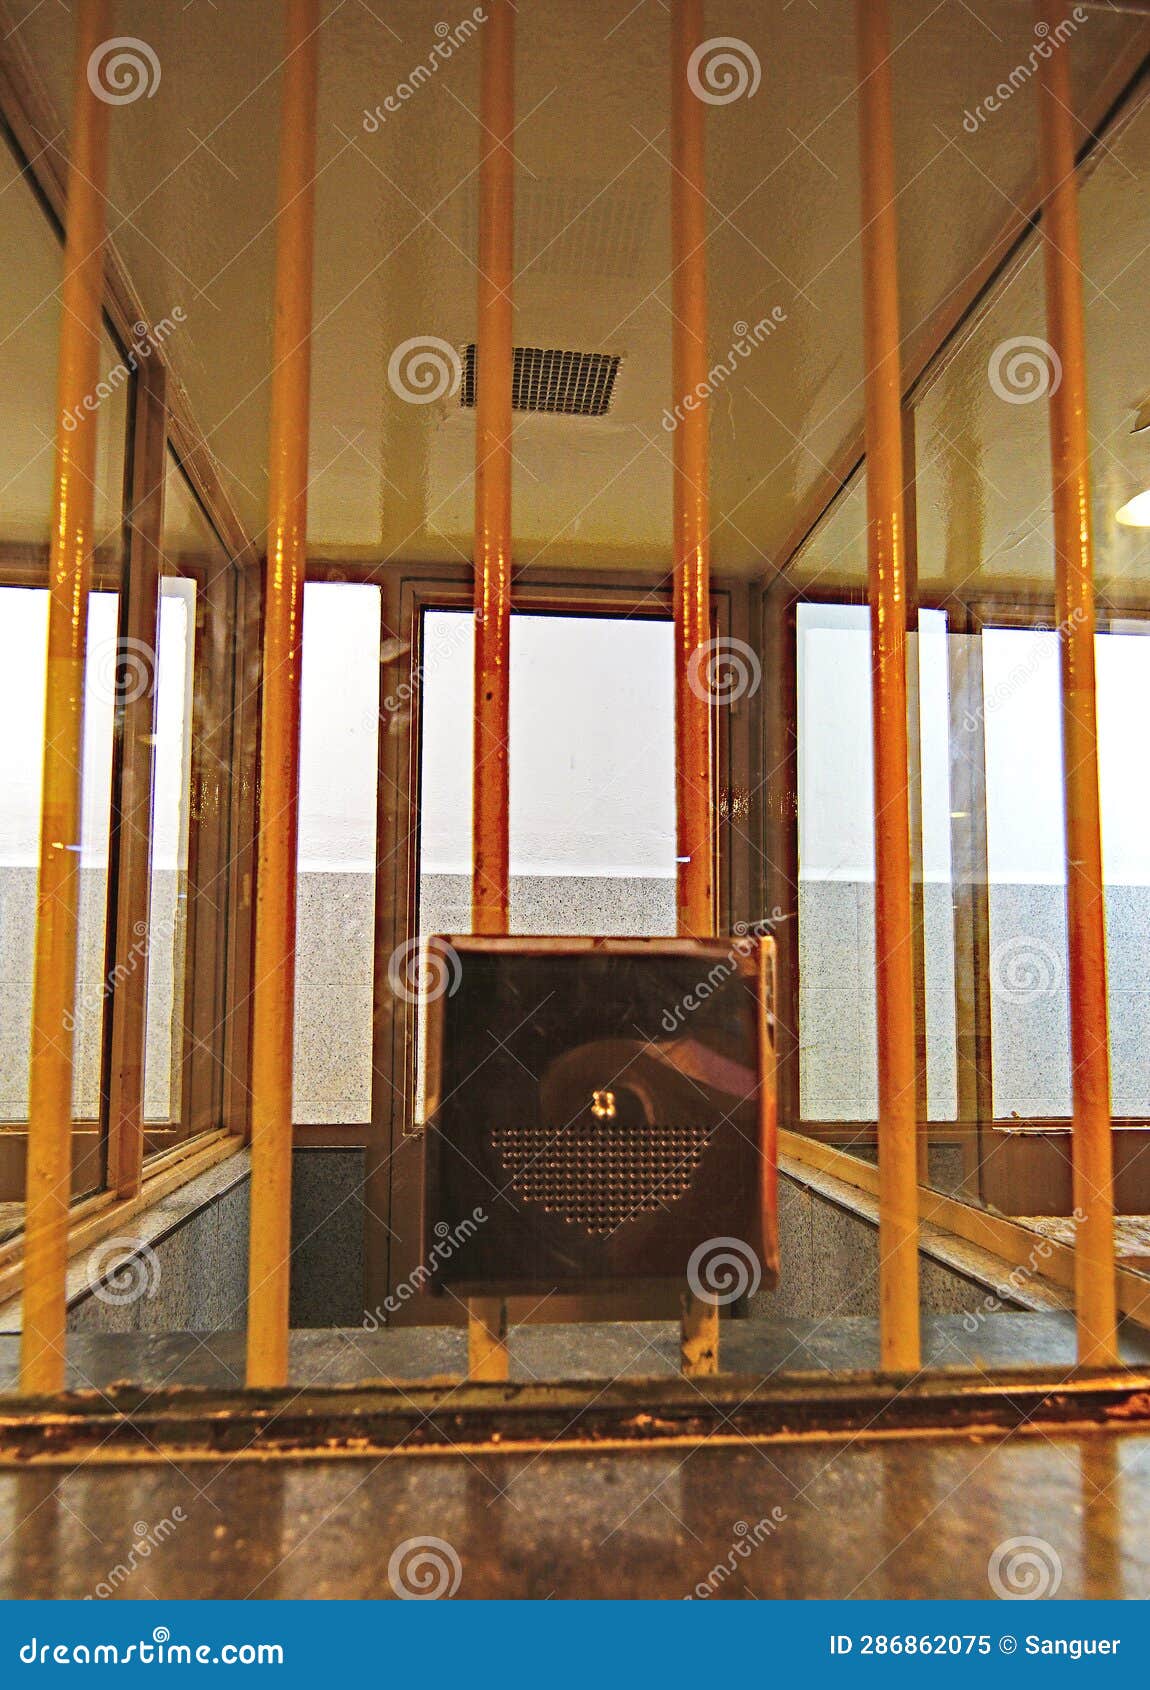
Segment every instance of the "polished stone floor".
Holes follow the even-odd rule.
[[[463,1374],[466,1367],[466,1332],[459,1327],[307,1330],[292,1333],[290,1383],[300,1386],[351,1383],[368,1379],[400,1382]],[[239,1386],[245,1369],[243,1333],[181,1333],[71,1334],[68,1344],[68,1381],[71,1388],[100,1387],[120,1380],[150,1385]],[[545,1381],[670,1375],[678,1371],[678,1328],[672,1323],[654,1321],[587,1325],[532,1325],[513,1328],[510,1341],[512,1378]],[[768,1377],[788,1372],[873,1369],[879,1360],[877,1321],[861,1316],[820,1320],[781,1319],[724,1321],[722,1329],[723,1371]],[[984,1315],[926,1315],[923,1320],[923,1359],[927,1367],[982,1370],[1022,1366],[1071,1367],[1075,1356],[1074,1317],[1060,1312],[1022,1313],[997,1312]],[[18,1378],[19,1338],[0,1334],[0,1392],[15,1390]],[[1150,1332],[1128,1324],[1122,1334],[1123,1359],[1132,1364],[1150,1364]]]
[[[1054,1596],[1150,1597],[1150,1436],[1135,1433],[983,1434],[604,1451],[586,1450],[185,1461],[0,1469],[0,1598],[48,1596],[389,1598],[408,1577],[426,1576],[462,1597],[641,1597],[988,1597],[1004,1579],[1036,1577]],[[676,1330],[667,1324],[517,1328],[512,1335],[513,1373],[523,1379],[669,1375],[676,1370]],[[291,1376],[297,1385],[458,1374],[464,1363],[464,1333],[448,1329],[294,1333]],[[70,1341],[71,1383],[235,1384],[242,1370],[242,1334],[79,1336]],[[724,1363],[729,1371],[769,1374],[874,1366],[875,1323],[860,1319],[829,1322],[744,1321],[724,1325]],[[924,1323],[926,1358],[933,1367],[1070,1366],[1074,1326],[1062,1315],[994,1314],[970,1329],[960,1316],[929,1317]],[[10,1389],[15,1380],[16,1340],[0,1340],[0,1380]],[[1126,1360],[1147,1360],[1146,1335],[1126,1333]]]
[[[0,1598],[115,1596],[126,1598],[387,1598],[420,1572],[460,1598],[646,1598],[991,1597],[1008,1581],[1036,1578],[1050,1596],[1150,1598],[1150,1436],[1095,1434],[1089,1436],[853,1441],[676,1450],[254,1462],[0,1471]]]

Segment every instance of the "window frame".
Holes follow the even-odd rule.
[[[963,1155],[963,1185],[955,1199],[979,1211],[989,1205],[1008,1214],[1024,1214],[1029,1200],[1039,1213],[1068,1175],[1071,1116],[1000,1118],[993,1114],[993,1062],[988,964],[990,950],[984,742],[979,734],[976,758],[951,758],[952,778],[957,772],[965,785],[952,788],[952,852],[958,1117],[952,1122],[927,1120],[919,1107],[919,1131],[932,1145],[958,1143]],[[773,900],[784,912],[777,926],[780,1015],[779,1064],[780,1116],[793,1123],[792,1135],[868,1163],[877,1143],[877,1120],[822,1121],[799,1114],[798,820],[797,607],[800,603],[867,605],[864,587],[797,588],[782,579],[763,590],[761,603],[764,668],[776,662],[781,685],[764,689],[764,741],[774,753],[768,766],[774,786],[767,809],[766,849]],[[954,635],[978,642],[985,628],[1054,627],[1054,593],[984,594],[962,599],[946,591],[918,593],[914,609],[945,611],[950,652],[951,721],[968,710],[981,721],[981,666],[962,660],[951,640]],[[1117,1186],[1125,1163],[1150,1144],[1150,1116],[1113,1116]],[[1150,635],[1150,601],[1110,594],[1098,604],[1097,623],[1101,633],[1114,621],[1145,621]],[[924,960],[920,922],[916,922],[916,1056],[921,1085],[925,1075]],[[999,1154],[1009,1141],[1011,1158]]]
[[[164,573],[179,573],[197,582],[189,837],[188,920],[184,960],[185,1024],[180,1111],[172,1123],[143,1123],[142,1095],[147,969],[138,965],[139,921],[147,921],[152,841],[150,736],[155,705],[154,686],[116,706],[103,976],[109,983],[102,1011],[100,1113],[74,1119],[69,1241],[101,1235],[105,1215],[136,1212],[146,1191],[163,1194],[240,1147],[248,1126],[246,1005],[250,970],[257,691],[240,696],[240,680],[258,657],[259,593],[249,558],[237,558],[213,517],[202,480],[183,459],[167,403],[165,366],[154,359],[134,372],[128,392],[122,561],[115,566],[93,559],[90,589],[118,593],[118,638],[140,640],[155,652],[159,582]],[[227,563],[223,568],[175,568],[163,556],[164,483],[170,452],[172,472],[182,474]],[[47,588],[50,558],[46,546],[0,546],[0,585]],[[0,1188],[23,1195],[28,1135],[27,1120],[0,1122]],[[22,1224],[0,1241],[0,1298],[19,1283],[23,1246]],[[222,896],[197,895],[211,875],[223,884]],[[98,1183],[83,1171],[98,1158]],[[123,350],[107,313],[104,326]]]

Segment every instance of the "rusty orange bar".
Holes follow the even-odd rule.
[[[902,438],[896,204],[888,0],[856,0],[860,121],[869,603],[871,616],[875,839],[875,932],[878,1084],[880,1345],[883,1368],[914,1371],[920,1364],[915,1026],[907,717],[907,575]]]
[[[691,88],[688,71],[691,54],[703,39],[702,0],[675,0],[672,10],[671,193],[672,269],[672,371],[674,402],[684,413],[673,437],[673,549],[674,571],[678,932],[685,936],[710,937],[715,929],[713,870],[712,708],[706,684],[707,663],[699,656],[710,644],[709,409],[706,397],[707,349],[706,227],[704,105]]]
[[[73,1041],[80,867],[82,734],[88,600],[93,540],[97,415],[85,406],[99,381],[109,107],[88,81],[90,56],[110,34],[108,0],[80,0],[76,15],[72,140],[69,166],[57,394],[57,425],[49,572],[49,608],[41,828],[32,1021],[26,1187],[24,1309],[20,1388],[26,1393],[52,1393],[65,1387],[65,1281],[72,1158]]]
[[[472,924],[475,934],[506,934],[509,918],[509,681],[512,550],[511,493],[514,160],[511,149],[514,120],[514,10],[511,0],[492,0],[482,39],[479,205],[475,518],[475,659]]]
[[[512,556],[512,425],[514,212],[514,6],[510,0],[490,0],[482,41],[479,192],[474,592],[475,642],[472,929],[477,934],[506,934],[509,924],[509,689]],[[506,1380],[509,1371],[506,1307],[501,1298],[480,1298],[469,1301],[469,1377],[479,1380]]]
[[[712,703],[707,685],[711,636],[710,577],[707,309],[705,162],[705,106],[691,87],[688,63],[704,38],[702,0],[673,0],[671,24],[671,87],[672,380],[674,412],[682,417],[673,439],[673,591],[675,634],[675,721],[677,880],[677,931],[686,937],[711,937],[715,930],[712,756]],[[706,1376],[719,1371],[719,1310],[687,1289],[681,1295],[680,1367],[687,1376]]]
[[[1049,405],[1053,487],[1056,610],[1060,646],[1073,1112],[1073,1190],[1079,1219],[1075,1239],[1078,1354],[1081,1364],[1105,1365],[1117,1361],[1113,1170],[1104,906],[1095,683],[1095,613],[1085,349],[1069,50],[1054,33],[1063,10],[1040,0],[1035,13],[1053,50],[1039,65],[1040,148],[1043,200],[1040,230],[1044,253],[1048,337],[1062,376],[1052,384]]]
[[[247,1376],[250,1387],[284,1384],[288,1365],[298,772],[303,592],[306,563],[308,455],[318,48],[317,0],[286,0],[277,218],[274,331],[269,440],[269,523],[265,582],[252,1049],[252,1153]]]

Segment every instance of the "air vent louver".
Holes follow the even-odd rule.
[[[516,411],[600,417],[609,409],[620,361],[617,355],[528,347],[514,347],[512,407]],[[465,350],[461,403],[464,407],[474,407],[476,400],[477,345],[470,343]]]

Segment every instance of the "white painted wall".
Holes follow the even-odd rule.
[[[1057,634],[1030,630],[988,630],[983,637],[988,803],[988,854],[992,882],[1061,884],[1065,881]],[[1108,884],[1150,885],[1150,784],[1142,776],[1150,708],[1150,639],[1144,633],[1109,633],[1096,638],[1096,651],[1104,869]]]
[[[380,588],[366,584],[312,583],[305,586],[301,715],[299,865],[302,872],[371,872],[375,860],[381,610]]]
[[[46,589],[0,588],[0,721],[6,725],[0,736],[0,866],[29,867],[38,863],[47,654],[48,596]],[[170,578],[161,595],[157,684],[154,864],[159,870],[183,866],[187,769],[184,752],[190,678],[188,658],[194,615],[194,583]],[[89,597],[83,749],[81,858],[85,867],[107,867],[117,639],[118,594],[94,591]]]
[[[675,872],[673,704],[673,631],[665,621],[515,615],[512,620],[510,816],[511,873],[518,875],[673,877]],[[424,874],[468,874],[471,866],[473,623],[470,614],[430,613],[424,620],[424,702],[421,866]]]
[[[799,824],[800,874],[804,880],[869,881],[874,875],[874,841],[869,612],[866,606],[798,605]],[[923,612],[919,631],[924,873],[926,880],[950,880],[949,721],[945,618],[941,612]]]

